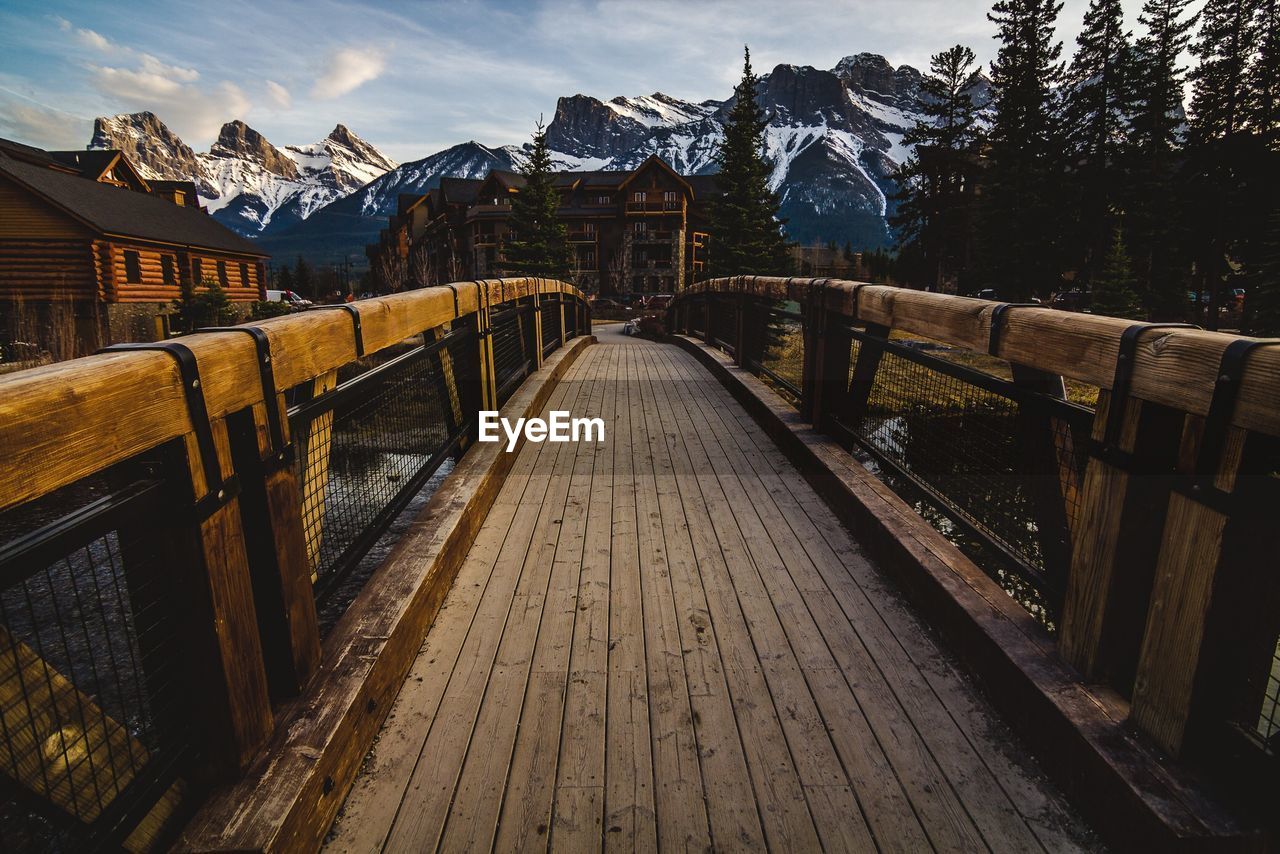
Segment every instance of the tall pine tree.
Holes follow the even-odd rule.
[[[764,132],[768,119],[757,103],[757,79],[752,70],[749,49],[745,49],[743,78],[735,90],[735,101],[726,121],[723,141],[716,155],[718,187],[722,194],[710,210],[710,268],[714,276],[785,274],[792,265],[778,215],[779,199],[769,186],[770,168],[764,159]]]
[[[1054,40],[1055,22],[1063,4],[1057,0],[997,0],[988,18],[997,25],[1001,47],[991,67],[995,112],[989,136],[988,163],[984,180],[981,219],[981,243],[985,282],[996,289],[1001,299],[1025,299],[1034,293],[1047,294],[1059,285],[1063,261],[1062,233],[1063,147],[1054,89],[1062,81],[1061,42]]]
[[[526,184],[513,196],[509,224],[514,236],[504,249],[505,267],[516,274],[566,279],[570,272],[571,251],[567,238],[567,229],[558,216],[560,196],[554,185],[553,165],[544,127],[539,119],[530,146],[518,169]]]
[[[1078,47],[1067,74],[1068,93],[1064,109],[1066,133],[1076,174],[1075,184],[1079,199],[1076,227],[1080,246],[1074,260],[1083,282],[1089,282],[1107,254],[1114,229],[1110,213],[1116,202],[1122,174],[1121,155],[1128,143],[1128,119],[1133,61],[1130,33],[1125,30],[1120,0],[1091,0],[1077,41]]]
[[[1140,320],[1144,315],[1135,287],[1135,282],[1120,226],[1113,226],[1111,244],[1092,283],[1091,296],[1091,310],[1096,314]]]
[[[1249,70],[1257,40],[1255,12],[1258,0],[1208,0],[1201,14],[1200,29],[1191,49],[1199,61],[1190,76],[1193,84],[1190,119],[1192,134],[1186,181],[1190,197],[1187,213],[1193,242],[1197,290],[1208,295],[1207,327],[1216,329],[1223,288],[1236,276],[1232,262],[1249,255],[1250,237],[1258,232],[1257,222],[1263,218],[1274,188],[1266,189],[1264,199],[1257,196],[1255,180],[1260,167],[1258,138],[1252,133],[1249,106],[1251,99]]]
[[[1258,50],[1249,72],[1250,88],[1250,99],[1247,106],[1251,114],[1250,121],[1268,149],[1274,152],[1280,151],[1280,0],[1260,0],[1257,11],[1256,26]]]
[[[1133,113],[1125,207],[1129,246],[1132,253],[1139,292],[1148,313],[1157,319],[1181,319],[1186,308],[1187,266],[1178,212],[1181,200],[1176,190],[1177,153],[1183,144],[1182,124],[1183,73],[1178,64],[1178,56],[1188,45],[1196,16],[1184,16],[1190,0],[1146,0],[1139,21],[1147,31],[1136,43],[1133,85]]]
[[[892,221],[902,247],[915,243],[922,254],[928,286],[943,291],[945,283],[963,277],[969,262],[972,233],[973,184],[977,169],[977,150],[982,137],[971,92],[979,74],[972,49],[958,45],[931,57],[930,72],[922,82],[924,117],[904,136],[903,143],[915,146],[912,153],[897,173],[899,205]]]

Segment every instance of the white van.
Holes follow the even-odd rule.
[[[311,306],[312,302],[301,297],[294,292],[289,290],[268,289],[266,292],[266,301],[271,302],[280,302],[285,303],[295,308],[305,308]]]

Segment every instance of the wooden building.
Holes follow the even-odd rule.
[[[232,302],[243,306],[265,297],[267,255],[257,245],[222,226],[200,207],[194,183],[181,181],[145,181],[120,151],[50,152],[0,140],[0,303],[11,322],[17,311],[36,312],[55,302],[74,312],[81,351],[121,340],[149,340],[166,333],[166,318],[183,285],[198,288],[214,280],[224,288]]]
[[[656,154],[633,170],[565,171],[554,176],[561,197],[559,216],[565,225],[574,256],[569,276],[581,289],[594,293],[675,293],[702,276],[708,250],[706,205],[715,193],[714,176],[681,176]],[[495,169],[482,180],[443,179],[440,187],[418,196],[404,196],[378,243],[365,249],[373,268],[387,286],[413,287],[459,279],[494,277],[514,273],[506,264],[504,248],[512,238],[510,226],[511,203],[525,185],[522,174]]]

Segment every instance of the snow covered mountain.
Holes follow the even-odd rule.
[[[395,168],[397,164],[339,123],[325,139],[311,144],[278,148],[255,130],[239,120],[226,123],[208,153],[196,153],[149,111],[97,119],[89,148],[117,148],[125,150],[146,178],[195,181],[204,206],[221,222],[241,234],[252,237],[281,230],[304,219],[317,210],[348,195]]]
[[[829,70],[781,64],[761,80],[759,102],[771,118],[766,133],[766,154],[773,166],[771,185],[780,194],[789,237],[798,241],[848,241],[859,248],[885,245],[891,240],[886,218],[893,212],[894,172],[909,154],[902,137],[922,113],[921,73],[907,65],[894,68],[883,56],[864,53],[846,57]],[[560,98],[546,134],[557,164],[567,169],[628,169],[656,152],[684,175],[715,172],[714,158],[733,99],[695,103],[656,93],[639,97],[616,97],[607,101],[581,94]],[[424,192],[445,176],[481,177],[491,168],[510,168],[518,148],[489,148],[472,141],[401,166],[292,227],[263,234],[264,246],[278,256],[307,255],[329,261],[361,252],[363,243],[372,242],[396,206],[397,195]],[[986,80],[981,80],[972,93],[980,104],[988,99]]]
[[[277,148],[242,122],[228,123],[208,153],[195,153],[149,112],[98,120],[92,147],[124,147],[151,176],[196,179],[206,205],[227,225],[258,240],[280,260],[301,254],[323,263],[359,257],[396,209],[398,195],[420,193],[438,185],[442,177],[483,177],[491,168],[510,169],[520,150],[511,146],[493,148],[471,141],[398,166],[341,125],[318,144]],[[769,116],[765,152],[773,167],[771,184],[780,195],[789,238],[800,242],[833,241],[869,248],[890,242],[887,218],[893,213],[894,172],[910,153],[901,140],[923,112],[922,74],[908,65],[895,67],[879,54],[862,53],[845,57],[829,70],[781,64],[762,78],[757,101]],[[605,101],[583,94],[560,98],[546,133],[557,163],[569,169],[631,169],[655,152],[684,174],[714,173],[715,155],[733,99],[690,102],[656,93]],[[981,78],[972,92],[980,106],[989,99],[989,83]]]
[[[395,212],[399,194],[420,194],[439,185],[441,177],[482,178],[494,169],[513,169],[516,151],[514,147],[489,148],[473,141],[451,147],[423,159],[403,164],[387,172],[360,189],[310,214],[306,219],[287,228],[272,229],[258,238],[264,249],[286,264],[297,256],[305,256],[317,263],[329,263],[363,257],[364,246],[376,240],[380,230],[386,227],[388,216]]]
[[[794,241],[850,241],[856,246],[876,246],[889,242],[887,217],[893,210],[894,172],[909,154],[902,137],[922,114],[921,73],[909,66],[892,67],[883,56],[865,53],[845,57],[830,71],[807,66],[779,65],[761,80],[758,101],[770,118],[766,134],[766,156],[773,166],[771,185],[780,195],[789,235]],[[684,174],[714,173],[714,158],[733,99],[694,104],[657,93],[641,98],[618,98],[605,102],[582,95],[561,99],[548,130],[549,145],[568,168],[607,169],[631,168],[656,152]],[[984,79],[975,86],[974,97],[981,104],[989,97]]]

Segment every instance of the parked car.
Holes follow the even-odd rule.
[[[266,301],[271,302],[280,302],[285,303],[294,308],[306,308],[314,305],[311,301],[304,298],[290,290],[268,289],[266,292]]]
[[[616,300],[609,298],[596,298],[591,301],[591,305],[594,309],[607,310],[619,310],[624,308],[623,304]]]
[[[638,323],[635,319],[625,321],[622,327],[622,334],[632,336],[637,334],[639,330]]]
[[[654,294],[644,298],[642,302],[644,308],[649,311],[662,311],[666,309],[673,298],[672,295],[664,294]]]

